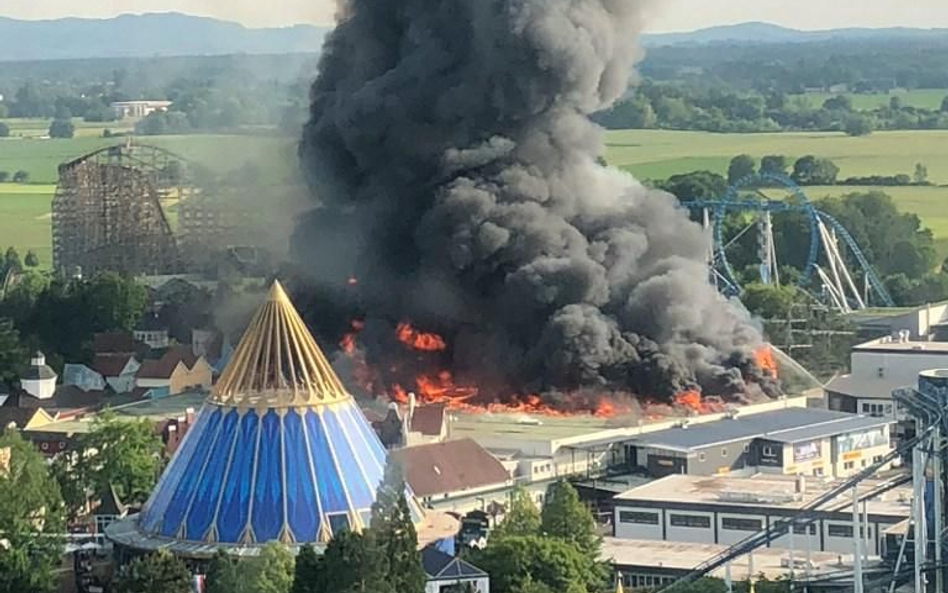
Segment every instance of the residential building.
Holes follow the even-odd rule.
[[[46,363],[45,355],[41,352],[36,352],[30,362],[30,367],[21,375],[21,386],[24,391],[37,398],[42,399],[51,399],[55,393],[58,376]]]
[[[138,371],[136,378],[136,386],[140,388],[152,389],[163,395],[174,395],[193,390],[209,390],[213,383],[213,370],[203,357],[196,357],[186,348],[177,347],[169,349],[159,360],[148,360],[144,361]]]
[[[794,517],[804,505],[825,493],[834,485],[827,481],[799,476],[761,475],[750,477],[721,476],[712,478],[690,475],[672,475],[637,487],[614,497],[613,537],[624,539],[723,545],[733,545],[779,521]],[[845,496],[813,512],[815,520],[811,525],[795,527],[793,546],[787,533],[774,538],[767,547],[840,553],[852,553],[854,528],[850,499]],[[875,556],[883,555],[885,531],[908,517],[911,504],[911,488],[904,487],[894,489],[867,502],[865,511],[869,526],[860,525],[869,554]],[[867,480],[859,484],[859,493],[865,494],[880,486],[880,480]]]
[[[490,589],[488,574],[482,570],[461,559],[445,553],[432,546],[428,546],[422,550],[421,555],[422,564],[427,576],[426,593],[441,593],[445,591],[466,591],[470,593],[489,593]]]
[[[161,350],[169,347],[171,342],[170,338],[168,325],[162,320],[157,312],[146,312],[135,327],[133,334],[134,339],[147,345],[151,348],[157,350]]]
[[[8,398],[0,408],[0,432],[10,427],[20,431],[35,429],[50,424],[55,421],[55,416],[42,408],[38,407],[21,407],[12,402]]]
[[[118,119],[135,118],[143,118],[156,112],[163,112],[168,110],[171,106],[172,102],[164,100],[138,100],[134,101],[126,101],[114,102],[109,105]]]
[[[92,368],[116,394],[131,393],[136,387],[136,375],[141,366],[134,355],[124,354],[97,354],[93,360]]]
[[[406,480],[419,502],[430,508],[461,513],[473,510],[484,510],[489,503],[497,501],[504,503],[513,484],[512,474],[493,455],[471,439],[462,439],[399,449],[391,452],[392,458],[404,467]]]

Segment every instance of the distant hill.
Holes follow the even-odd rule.
[[[846,41],[882,40],[891,39],[948,39],[948,29],[881,28],[877,29],[863,28],[848,28],[811,31],[803,31],[760,22],[750,22],[734,25],[713,27],[690,32],[645,35],[644,44],[651,47],[685,45],[740,44],[783,43],[799,43],[829,41],[833,40]]]
[[[231,22],[174,13],[124,15],[108,19],[85,19],[71,18],[41,21],[27,21],[0,17],[0,61],[11,61],[127,57],[182,56],[240,54],[273,54],[317,52],[320,48],[327,29],[309,25],[299,25],[285,28],[253,29]]]

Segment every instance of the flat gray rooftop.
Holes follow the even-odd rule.
[[[846,413],[812,408],[788,408],[779,410],[721,420],[687,427],[672,428],[643,435],[635,439],[639,445],[680,450],[686,452],[715,445],[764,437],[770,438],[779,433],[823,426],[834,434],[832,426],[837,425],[844,431],[852,431],[844,421],[863,418]]]
[[[815,440],[841,434],[846,434],[884,427],[893,421],[888,418],[857,416],[851,418],[795,429],[768,434],[765,438],[772,441],[790,444]]]

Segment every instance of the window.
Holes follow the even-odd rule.
[[[848,470],[853,469],[854,469],[855,466],[855,462],[849,461],[851,462],[844,462],[844,469]]]
[[[818,467],[813,470],[813,475],[819,477],[820,477],[824,475],[824,470],[822,467]]]
[[[808,531],[810,535],[816,535],[816,524],[811,524],[806,526],[802,525],[798,525],[794,524],[793,527],[793,533],[797,535],[806,535]]]
[[[620,523],[638,524],[657,525],[659,524],[659,514],[651,512],[619,511],[619,519]]]
[[[703,452],[702,452],[698,454],[698,458],[699,462],[703,462],[706,461],[706,454]]]
[[[853,536],[853,529],[851,525],[836,525],[830,524],[827,531],[829,537],[852,538]]]
[[[670,522],[671,526],[678,527],[710,529],[711,525],[710,517],[695,515],[670,514]]]
[[[726,517],[722,519],[721,526],[723,530],[756,532],[762,530],[763,526],[763,522],[758,519],[750,519],[742,518]]]
[[[727,457],[728,453],[728,452],[727,448],[722,448],[721,451],[721,456],[723,457]]]
[[[773,447],[768,445],[769,446],[764,446],[762,450],[762,453],[764,457],[768,457],[772,458],[777,456]]]
[[[884,457],[881,455],[874,456],[873,463],[880,463],[882,462]]]
[[[750,444],[748,443],[749,444],[744,444],[743,448],[743,452],[746,453],[748,453],[750,449]]]

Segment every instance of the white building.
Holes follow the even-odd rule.
[[[21,377],[21,385],[22,389],[34,397],[41,399],[51,399],[55,393],[58,376],[46,363],[45,357],[42,352],[37,352],[31,360],[30,366]]]
[[[901,421],[892,394],[894,390],[915,386],[919,375],[923,371],[936,368],[948,368],[948,342],[924,341],[912,341],[905,329],[901,335],[874,340],[854,347],[851,353],[851,374],[837,377],[826,384],[825,389],[828,407],[833,410],[889,417]]]
[[[749,477],[707,477],[683,475],[672,475],[625,492],[614,499],[614,537],[622,539],[677,542],[731,546],[796,514],[800,508],[824,493],[833,485],[830,481],[792,476],[760,475]],[[847,495],[816,510],[813,524],[795,527],[793,539],[786,533],[772,540],[768,548],[807,550],[818,552],[852,553],[854,549],[854,532],[852,508]],[[866,534],[864,549],[872,556],[882,556],[885,531],[909,517],[912,494],[910,488],[897,488],[868,501],[861,516],[868,518],[868,530],[860,523],[860,533]],[[866,480],[859,484],[859,494],[867,494],[882,483],[877,480]]]
[[[140,101],[134,101],[114,102],[110,106],[116,117],[120,119],[131,118],[143,118],[157,111],[167,111],[173,103],[169,101],[160,101],[142,100]]]

